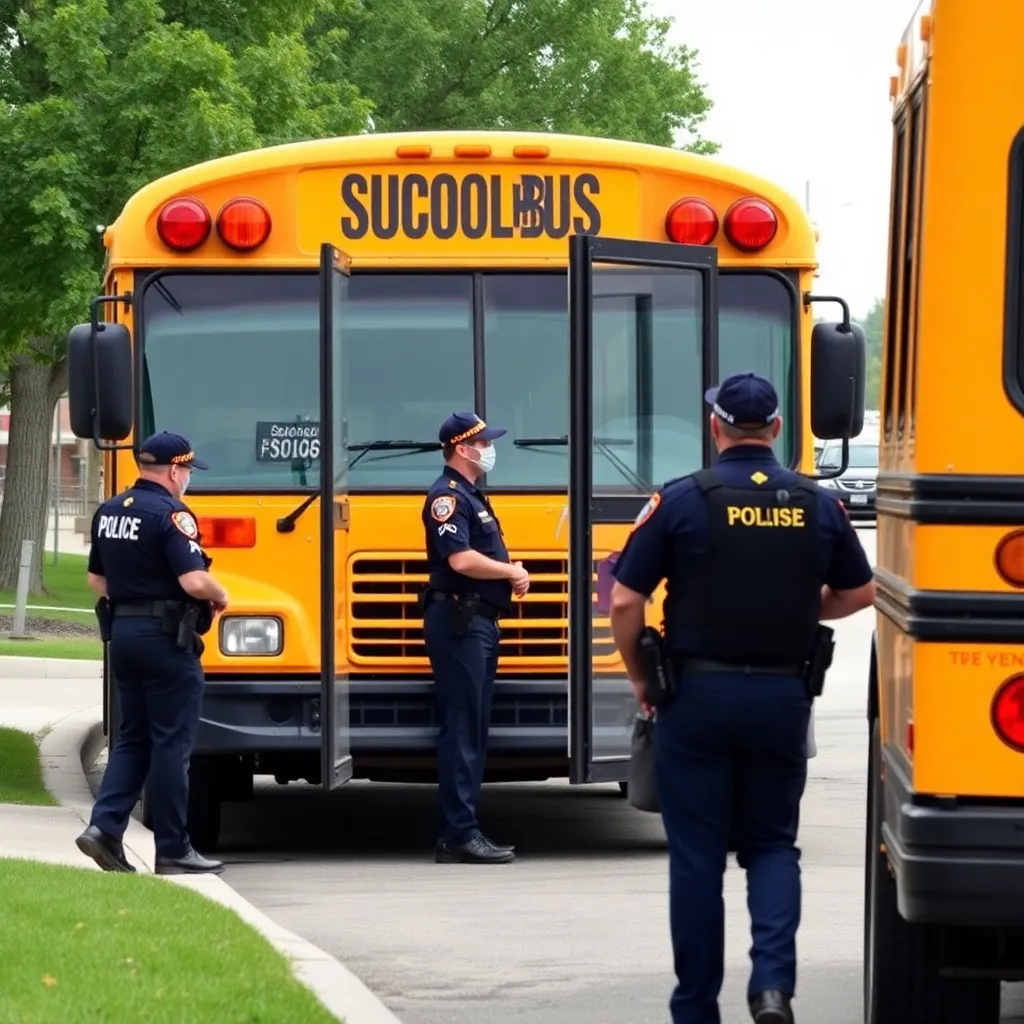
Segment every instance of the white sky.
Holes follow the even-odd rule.
[[[699,51],[697,73],[715,104],[705,123],[704,135],[722,144],[717,158],[776,182],[804,203],[806,181],[810,181],[810,211],[820,233],[818,291],[846,297],[854,317],[862,317],[885,289],[891,140],[891,110],[888,88],[900,39],[917,6],[917,0],[647,0],[650,13],[674,18],[673,40]],[[839,314],[837,306],[821,311],[830,318]]]

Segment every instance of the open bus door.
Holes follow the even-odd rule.
[[[345,550],[334,543],[336,531],[347,528],[348,504],[344,497],[348,484],[347,378],[348,366],[345,349],[344,315],[350,259],[328,242],[320,248],[320,471],[321,681],[320,719],[321,733],[321,777],[323,789],[330,790],[351,779],[353,770],[350,743],[348,666],[345,657],[346,614],[343,599],[344,590],[340,583],[344,567]]]
[[[570,237],[569,276],[570,372],[568,618],[570,783],[626,782],[636,702],[622,668],[608,665],[607,644],[596,646],[594,636],[608,638],[607,597],[611,584],[609,559],[623,524],[631,524],[661,481],[653,479],[653,426],[654,330],[659,304],[687,311],[700,325],[702,380],[679,380],[679,419],[693,422],[694,396],[700,388],[700,407],[703,411],[703,391],[717,381],[717,249],[709,247],[579,236]],[[625,382],[627,392],[636,395],[636,486],[610,489],[595,487],[594,461],[610,458],[615,440],[595,436],[595,362],[593,341],[595,304],[611,299],[630,304],[636,349],[629,361],[637,379]],[[701,415],[702,459],[708,465],[712,446],[706,416]],[[674,413],[661,401],[657,413],[670,416]],[[680,332],[679,345],[694,343]],[[659,336],[658,346],[672,343]]]

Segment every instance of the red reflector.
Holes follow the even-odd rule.
[[[909,756],[913,756],[914,750],[914,722],[908,722],[906,736],[906,750]]]
[[[251,548],[255,546],[256,536],[255,520],[250,517],[199,517],[198,522],[201,538],[201,542],[204,547],[239,548]]]
[[[1024,752],[1024,675],[1017,675],[1006,680],[995,694],[992,704],[991,717],[994,730],[1002,741],[1015,750]]]
[[[157,233],[161,240],[168,248],[181,252],[194,250],[204,243],[210,234],[212,221],[209,212],[200,201],[186,196],[172,200],[166,204],[160,212],[157,219]]]
[[[271,218],[268,209],[259,201],[252,198],[240,197],[231,200],[225,204],[218,215],[217,224],[218,233],[226,245],[240,251],[248,251],[256,248],[263,244],[269,236],[271,229]]]
[[[678,201],[671,206],[666,216],[665,229],[670,240],[678,244],[707,245],[716,237],[719,227],[718,216],[711,204],[701,198],[689,197]]]
[[[734,203],[724,215],[724,230],[727,237],[734,247],[746,252],[757,251],[767,246],[773,239],[777,231],[778,223],[775,212],[766,201],[753,197],[747,197]]]

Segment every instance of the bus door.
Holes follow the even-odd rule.
[[[321,684],[320,716],[321,738],[321,775],[323,788],[330,790],[351,779],[353,769],[350,745],[349,686],[345,636],[347,628],[343,581],[346,546],[336,544],[336,531],[348,529],[348,441],[346,401],[348,363],[345,350],[344,314],[350,263],[348,256],[326,242],[320,248],[319,326],[320,330],[320,528]]]
[[[622,543],[623,525],[631,525],[662,480],[656,480],[654,449],[655,424],[677,418],[698,436],[694,458],[708,466],[712,449],[702,393],[717,380],[717,249],[709,247],[572,235],[569,262],[570,385],[569,479],[568,738],[571,784],[627,781],[636,699],[611,647],[608,608],[614,558]],[[687,350],[694,371],[678,383],[679,409],[674,411],[662,385],[656,410],[653,398],[658,368],[672,362],[654,357],[679,341],[678,365],[685,365],[682,348]],[[605,333],[618,330],[625,352],[609,353],[607,340],[595,347],[595,319]],[[611,405],[632,411],[629,431],[613,427],[624,420]],[[619,463],[621,486],[607,486],[612,462]],[[694,401],[699,387],[700,427],[694,423]],[[613,428],[632,437],[600,436]],[[621,393],[621,401],[606,398],[610,387]],[[680,324],[680,311],[685,311],[686,328]]]

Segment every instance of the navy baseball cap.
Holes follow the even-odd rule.
[[[779,417],[779,404],[776,390],[768,380],[754,373],[732,374],[717,387],[708,388],[704,398],[718,417],[731,425],[753,428],[767,426]]]
[[[188,439],[178,434],[164,431],[150,436],[144,440],[140,448],[139,462],[150,465],[180,465],[190,469],[205,470],[209,468],[207,463],[197,458]]]
[[[487,426],[483,419],[471,412],[456,412],[449,416],[441,426],[438,436],[442,445],[448,446],[471,440],[493,441],[507,433],[507,429]]]

